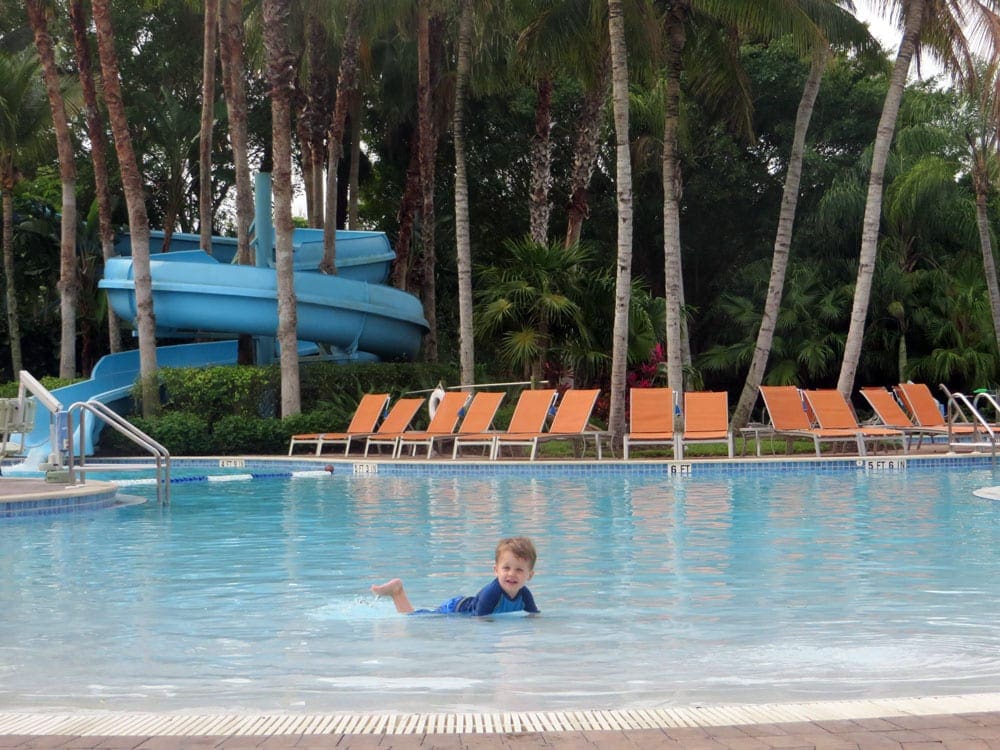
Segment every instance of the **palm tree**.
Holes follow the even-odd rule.
[[[988,208],[988,200],[996,180],[998,168],[997,155],[1000,150],[1000,96],[997,89],[1000,84],[1000,60],[994,59],[989,61],[977,60],[971,65],[963,66],[959,72],[959,80],[968,98],[967,105],[969,121],[965,131],[971,162],[971,176],[975,197],[976,219],[997,349],[1000,350],[1000,283],[998,283]]]
[[[530,233],[535,242],[547,243],[552,203],[550,196],[553,181],[552,100],[557,75],[562,72],[579,80],[585,92],[577,121],[572,170],[570,175],[568,215],[565,243],[567,247],[579,241],[582,224],[588,212],[586,193],[596,160],[610,84],[610,62],[603,1],[575,0],[572,2],[527,2],[519,12],[527,18],[518,37],[516,52],[519,67],[526,69],[532,78],[536,94],[534,132],[531,140],[529,204]]]
[[[932,332],[948,324],[938,313],[936,297],[949,294],[950,270],[958,264],[967,266],[968,251],[977,243],[975,200],[968,182],[960,177],[972,171],[963,157],[963,142],[968,122],[954,92],[911,86],[903,103],[896,134],[887,162],[880,244],[872,292],[874,314],[867,328],[865,370],[869,373],[891,373],[901,381],[912,377],[911,352],[919,359],[924,348],[935,345]],[[861,157],[856,167],[828,187],[820,203],[816,231],[832,236],[828,246],[831,254],[839,254],[847,243],[856,242],[858,237],[844,236],[844,227],[860,227],[864,212],[870,154]]]
[[[243,0],[220,0],[219,46],[223,77],[223,89],[227,107],[230,138],[236,177],[237,239],[237,262],[243,264],[251,263],[249,232],[254,213],[254,203],[252,182],[250,174],[247,122],[247,104],[244,59]],[[263,252],[269,252],[270,248],[257,248]]]
[[[148,92],[139,92],[134,98],[136,107],[157,111],[157,117],[151,120],[145,128],[145,156],[146,176],[150,184],[161,197],[162,217],[164,234],[163,251],[168,251],[171,238],[193,189],[189,179],[195,170],[191,167],[193,146],[199,138],[199,114],[162,89],[155,96]]]
[[[430,328],[424,340],[424,356],[427,361],[436,362],[438,357],[436,304],[435,209],[434,198],[435,170],[438,136],[433,109],[433,97],[438,66],[432,58],[432,52],[437,50],[438,45],[432,42],[432,27],[439,25],[431,6],[433,0],[418,0],[417,11],[418,79],[418,129],[420,181],[421,187],[421,246],[422,254],[419,270],[421,280],[420,291],[424,314]]]
[[[37,55],[24,52],[14,55],[0,53],[0,193],[2,197],[2,242],[6,308],[11,361],[15,378],[23,367],[20,327],[14,272],[14,224],[13,191],[21,176],[20,167],[24,160],[35,155],[50,141],[51,112],[39,76],[39,63]]]
[[[215,105],[215,78],[217,34],[219,19],[219,0],[204,0],[204,22],[202,76],[202,101],[199,143],[199,225],[201,248],[209,254],[212,250],[213,199],[212,190],[212,151]]]
[[[309,227],[320,228],[324,226],[324,203],[323,199],[324,165],[327,160],[326,138],[332,117],[331,92],[329,69],[330,35],[326,21],[331,14],[322,11],[331,4],[313,0],[304,4],[303,23],[303,48],[299,102],[296,120],[301,152],[301,165],[305,190],[307,217]],[[334,14],[339,14],[340,9],[335,6]]]
[[[773,253],[771,275],[755,348],[742,393],[732,416],[731,429],[737,430],[747,423],[766,369],[778,317],[796,213],[808,128],[830,52],[828,37],[842,44],[846,43],[866,53],[877,46],[864,26],[848,12],[837,7],[839,0],[816,6],[803,4],[802,9],[816,24],[811,43],[812,49],[810,67],[796,116],[794,134],[786,174]]]
[[[681,177],[679,167],[679,138],[682,56],[686,39],[685,25],[691,10],[691,0],[679,0],[668,4],[664,15],[665,45],[664,117],[662,159],[664,246],[664,284],[666,311],[667,365],[668,385],[677,395],[683,392],[683,361],[682,329],[683,282],[681,266],[680,218]]]
[[[290,0],[263,0],[264,37],[272,110],[272,122],[275,246],[278,304],[278,328],[277,337],[280,348],[281,390],[281,412],[283,418],[301,413],[301,402],[296,329],[297,319],[293,272],[291,157],[291,96],[295,71],[288,43]]]
[[[828,51],[820,46],[813,54],[810,69],[796,115],[795,128],[788,167],[785,180],[780,213],[774,246],[771,275],[754,353],[741,395],[731,419],[731,429],[736,430],[746,425],[757,396],[770,354],[780,307],[798,197],[805,146],[805,138],[826,65]]]
[[[348,0],[346,11],[347,21],[342,49],[333,116],[328,139],[328,156],[324,229],[324,252],[319,268],[320,273],[336,274],[336,238],[338,203],[337,171],[343,151],[344,134],[349,104],[356,88],[359,48],[360,0]]]
[[[472,263],[469,212],[468,180],[466,170],[465,112],[468,85],[471,68],[471,55],[473,24],[473,0],[459,0],[459,24],[457,44],[457,64],[455,80],[455,98],[452,123],[455,157],[455,212],[456,256],[459,310],[459,354],[461,384],[471,385],[475,383],[472,286]]]
[[[966,23],[972,23],[986,30],[986,39],[995,50],[997,45],[1000,26],[994,12],[997,6],[996,0],[881,0],[881,5],[902,20],[903,31],[877,130],[873,148],[853,306],[837,388],[847,396],[853,388],[860,359],[871,293],[882,212],[883,187],[887,162],[904,88],[912,59],[923,41],[941,56],[946,66],[953,69],[968,56],[968,42],[962,27]]]
[[[102,256],[106,262],[114,253],[114,229],[112,225],[112,203],[107,164],[107,138],[98,102],[93,73],[90,45],[88,41],[87,20],[82,0],[70,0],[69,13],[84,103],[84,111],[93,167],[98,215],[98,225]],[[107,318],[110,352],[115,353],[121,350],[121,334],[118,316],[109,308]]]
[[[149,254],[149,222],[144,200],[143,180],[132,144],[127,116],[122,95],[117,54],[114,45],[114,34],[108,0],[92,0],[92,10],[104,83],[104,93],[122,176],[122,181],[128,212],[132,251],[140,361],[140,374],[143,416],[150,417],[159,410],[159,389],[156,377],[157,356]]]
[[[26,7],[43,72],[56,138],[62,194],[61,210],[60,257],[60,307],[61,323],[59,376],[63,378],[73,378],[76,373],[76,312],[79,287],[76,258],[76,171],[72,138],[61,89],[62,85],[56,63],[53,41],[48,29],[48,6],[43,0],[26,0]]]
[[[527,21],[519,36],[514,58],[532,79],[536,95],[534,129],[531,141],[529,160],[531,171],[529,191],[529,234],[535,243],[547,244],[551,206],[550,194],[552,183],[552,98],[554,91],[554,81],[561,42],[568,37],[559,11],[571,11],[576,4],[534,0],[525,4],[522,12],[527,13]]]
[[[587,193],[596,163],[604,125],[608,90],[611,79],[611,57],[607,51],[599,50],[598,67],[585,92],[578,121],[572,168],[569,181],[566,236],[565,243],[567,247],[580,241],[583,223],[589,214],[588,198]],[[589,48],[587,44],[580,44],[580,48]]]
[[[614,311],[609,427],[615,443],[624,435],[626,427],[625,401],[631,279],[632,243],[632,187],[630,153],[627,50],[625,36],[622,0],[608,0],[608,13],[614,117],[616,140],[616,187],[618,207],[618,243],[615,306]]]

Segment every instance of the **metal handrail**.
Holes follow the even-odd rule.
[[[50,441],[50,454],[48,458],[49,464],[53,466],[58,466],[60,460],[58,448],[58,425],[54,415],[62,411],[62,403],[33,376],[27,370],[20,370],[19,375],[19,386],[18,399],[26,400],[26,393],[32,394],[40,405],[50,412]]]
[[[978,403],[982,400],[986,401],[989,406],[993,409],[993,413],[1000,416],[1000,404],[993,393],[988,391],[980,391],[975,394],[972,402],[975,409],[981,413],[982,413]]]
[[[941,383],[940,388],[947,398],[947,419],[949,444],[953,443],[953,435],[952,428],[955,421],[954,415],[958,414],[973,424],[973,437],[977,436],[980,430],[988,437],[992,460],[996,460],[997,443],[998,437],[992,425],[984,417],[973,402],[963,393],[950,391]],[[993,401],[994,407],[997,402]]]
[[[162,504],[168,504],[170,500],[170,454],[166,448],[101,402],[94,400],[73,403],[67,411],[68,429],[68,468],[70,482],[74,481],[74,476],[73,415],[74,411],[80,412],[80,439],[83,444],[85,423],[83,412],[87,412],[100,419],[152,455],[155,459],[156,473],[157,499]],[[86,478],[85,451],[81,449],[79,460],[79,472],[84,482]],[[109,466],[103,465],[100,469],[107,470]]]

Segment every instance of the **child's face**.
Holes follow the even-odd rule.
[[[530,565],[528,560],[518,557],[508,550],[504,550],[500,555],[494,567],[495,574],[503,591],[511,598],[516,597],[519,592],[533,576],[534,572]]]

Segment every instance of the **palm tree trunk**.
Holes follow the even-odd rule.
[[[140,374],[143,416],[150,417],[159,411],[159,389],[157,379],[157,356],[149,254],[149,224],[144,199],[143,181],[132,144],[121,88],[117,56],[114,46],[114,36],[109,7],[109,0],[92,0],[93,18],[97,32],[98,46],[103,76],[104,92],[122,176],[122,182],[127,206],[131,239],[140,359]]]
[[[72,139],[61,90],[52,39],[49,33],[46,5],[40,0],[27,0],[26,6],[43,72],[56,138],[61,188],[60,277],[59,282],[61,323],[59,376],[70,380],[76,373],[76,312],[79,289],[76,256],[76,172]]]
[[[537,96],[535,115],[535,130],[531,146],[531,160],[532,168],[529,201],[530,236],[537,244],[546,244],[548,240],[548,232],[551,207],[549,196],[552,182],[551,163],[552,159],[551,124],[551,108],[553,85],[549,77],[544,75],[538,79],[536,88]]]
[[[980,180],[974,180],[976,187],[976,214],[984,268],[984,274],[986,279],[994,331],[998,349],[1000,349],[1000,284],[998,284],[996,265],[993,250],[987,203],[988,191],[980,188]]]
[[[924,2],[908,2],[905,7],[904,30],[876,133],[865,210],[858,270],[852,312],[837,389],[848,398],[852,391],[860,359],[875,267],[881,216],[885,169],[911,60],[919,42],[924,19]]]
[[[211,255],[212,249],[213,201],[212,188],[212,150],[214,122],[216,50],[219,15],[219,0],[205,0],[204,7],[203,63],[202,72],[202,103],[199,148],[199,219],[200,243],[203,250]]]
[[[774,246],[770,278],[760,326],[752,360],[741,395],[731,420],[731,429],[735,432],[746,425],[757,398],[769,358],[781,303],[800,188],[806,137],[828,58],[828,50],[818,47],[813,54],[810,69],[796,115],[793,140],[785,181]]]
[[[87,22],[82,0],[70,0],[69,13],[84,103],[84,111],[88,137],[91,145],[91,160],[93,165],[96,197],[98,208],[98,227],[103,259],[106,261],[115,254],[114,245],[114,231],[111,214],[111,196],[107,166],[107,141],[98,103],[92,67],[91,55],[87,35]],[[118,353],[121,349],[121,335],[119,319],[115,312],[109,308],[107,314],[110,353]]]
[[[628,73],[622,0],[609,0],[609,28],[612,75],[613,106],[616,140],[616,171],[618,218],[618,239],[616,285],[610,387],[611,399],[610,404],[609,429],[616,445],[622,438],[626,429],[625,399],[628,346],[633,224],[629,126]]]
[[[3,264],[5,284],[5,294],[11,361],[14,379],[18,378],[23,365],[17,298],[14,273],[14,259],[13,244],[14,232],[13,223],[14,219],[12,189],[13,180],[5,180],[2,193],[3,233],[2,239],[3,249]]]
[[[396,258],[393,268],[393,286],[404,291],[410,290],[410,273],[412,262],[412,251],[415,217],[421,196],[419,157],[419,133],[415,133],[411,145],[403,195],[400,202],[399,215],[399,230],[396,245]]]
[[[349,193],[348,212],[348,228],[354,230],[359,228],[359,217],[358,213],[359,199],[358,193],[359,185],[361,146],[361,132],[362,102],[360,89],[356,88],[351,97],[350,130],[351,130],[349,175],[348,182]]]
[[[312,162],[311,167],[311,183],[306,183],[312,195],[314,219],[312,224],[317,228],[323,228],[325,224],[324,208],[325,202],[324,194],[325,180],[324,168],[326,161],[326,151],[325,144],[316,143],[310,147],[309,156]]]
[[[324,250],[319,269],[321,273],[336,274],[336,238],[338,203],[338,169],[343,150],[344,133],[350,100],[356,85],[356,74],[359,52],[360,5],[358,0],[350,0],[346,9],[347,23],[341,56],[334,110],[328,141],[328,155],[326,201],[324,228]]]
[[[251,265],[252,261],[249,239],[249,230],[254,214],[253,190],[249,166],[247,119],[247,102],[244,78],[243,51],[244,36],[243,27],[243,0],[221,0],[220,11],[219,45],[223,76],[223,87],[227,106],[230,138],[236,177],[237,237],[237,263]],[[257,248],[262,252],[269,253],[271,248]]]
[[[470,385],[475,383],[474,352],[471,239],[470,235],[468,179],[466,169],[465,110],[471,63],[471,49],[473,25],[472,0],[461,0],[460,7],[453,129],[455,157],[455,212],[456,254],[459,312],[459,344],[461,385]]]
[[[683,391],[683,361],[682,288],[683,278],[681,262],[680,211],[681,179],[678,148],[680,81],[682,66],[682,54],[685,43],[684,22],[690,7],[688,0],[681,0],[669,7],[667,20],[667,62],[664,125],[663,164],[662,174],[664,194],[664,256],[668,385],[679,399]]]
[[[598,79],[592,88],[586,92],[579,120],[572,169],[569,186],[570,199],[567,209],[567,228],[565,246],[569,247],[579,242],[583,224],[590,212],[587,195],[598,153],[610,78],[610,66],[608,56],[604,56]]]
[[[281,413],[283,418],[300,413],[301,405],[297,342],[297,315],[293,276],[291,155],[291,98],[294,70],[288,45],[288,24],[290,0],[263,0],[264,36],[272,111],[273,174],[274,198],[275,253],[277,280],[278,328],[277,337],[280,348],[281,392]]]
[[[306,79],[307,90],[302,98],[301,116],[296,120],[302,152],[303,177],[307,202],[307,214],[309,227],[320,228],[324,227],[323,171],[327,150],[326,138],[331,118],[328,48],[328,35],[324,24],[319,21],[318,4],[308,7],[306,14],[306,27],[304,31],[308,72]]]
[[[300,158],[299,163],[304,190],[304,196],[306,203],[306,216],[307,226],[311,228],[319,228],[316,223],[316,210],[313,203],[312,186],[313,161],[310,139],[309,121],[310,117],[309,94],[298,88],[294,93],[293,100],[294,122],[295,134],[300,147]]]
[[[437,146],[437,135],[433,117],[433,95],[432,28],[430,0],[420,0],[418,8],[418,98],[419,156],[421,195],[421,260],[419,268],[420,292],[424,315],[430,327],[424,341],[424,357],[426,361],[437,362],[436,290],[435,283],[436,264],[435,249],[435,211],[434,200],[435,166]]]

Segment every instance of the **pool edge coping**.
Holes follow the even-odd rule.
[[[38,712],[0,710],[0,736],[214,736],[459,734],[607,731],[755,725],[1000,712],[1000,692],[906,698],[860,699],[790,703],[673,706],[658,708],[582,710],[412,713],[400,712],[333,712],[317,713],[284,711],[262,712],[128,712],[75,710]]]

